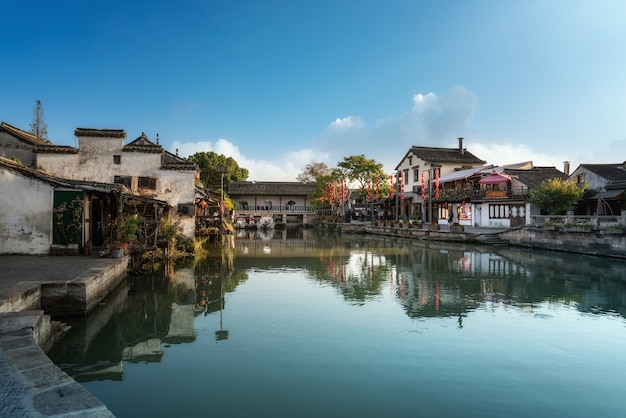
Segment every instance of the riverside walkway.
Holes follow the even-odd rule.
[[[102,403],[55,365],[46,355],[43,348],[49,346],[59,326],[40,310],[42,284],[54,286],[87,281],[107,271],[118,269],[123,260],[105,259],[88,256],[55,257],[51,256],[0,256],[0,416],[4,418],[43,417],[67,417],[71,416],[92,417],[110,417],[114,416]]]

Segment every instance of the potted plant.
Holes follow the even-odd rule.
[[[464,226],[459,224],[458,222],[455,222],[450,225],[450,232],[458,233],[460,232],[464,232]]]
[[[119,223],[118,228],[119,238],[122,243],[127,244],[135,242],[137,240],[140,229],[140,224],[143,223],[143,218],[138,215],[123,215]]]
[[[588,233],[591,232],[591,225],[587,223],[566,223],[564,226],[564,231],[568,232]]]
[[[53,252],[51,248],[51,254],[56,255],[66,254],[67,255],[78,255],[82,232],[83,202],[81,198],[76,196],[72,201],[62,203],[52,210],[55,220],[55,224],[61,240],[66,246],[66,250],[61,252],[58,248]],[[55,248],[60,246],[56,245]]]
[[[123,214],[117,221],[115,227],[115,237],[111,251],[112,256],[115,258],[119,258],[123,255],[124,251],[128,249],[128,246],[136,241],[138,237],[141,223],[143,223],[143,218],[138,215]]]
[[[429,222],[431,223],[427,224],[427,227],[429,231],[439,231],[440,229],[440,225],[436,222]]]

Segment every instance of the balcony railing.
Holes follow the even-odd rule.
[[[523,198],[527,198],[529,194],[529,189],[525,187],[517,187],[519,188],[514,188],[499,190],[471,189],[447,189],[440,190],[438,201],[459,201],[467,199],[482,200],[509,198],[514,198],[518,199]],[[427,199],[429,193],[425,193]]]
[[[313,212],[312,206],[308,205],[275,205],[270,206],[260,205],[256,206],[250,205],[237,205],[237,212],[248,212],[246,213],[255,212],[284,213],[292,213],[296,214],[301,213],[309,213]]]

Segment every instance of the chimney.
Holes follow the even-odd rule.
[[[463,143],[463,137],[459,137],[458,139],[459,143],[459,152],[460,154],[464,154]]]
[[[568,177],[570,174],[570,161],[565,161],[563,162],[564,166],[564,172]]]

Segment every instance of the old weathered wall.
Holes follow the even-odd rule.
[[[137,189],[137,180],[133,181],[134,188],[133,192],[139,195],[167,202],[173,209],[173,214],[177,213],[178,204],[193,204],[195,197],[195,172],[186,170],[162,170],[162,153],[140,152],[130,152],[122,150],[122,138],[100,138],[80,137],[79,154],[38,154],[38,167],[46,172],[60,177],[77,180],[85,180],[106,183],[113,183],[115,176],[148,177],[156,179],[156,190]],[[189,237],[193,237],[195,233],[195,217],[191,216],[181,216],[180,223],[184,234]],[[120,164],[114,164],[114,155],[120,156]]]
[[[525,246],[533,248],[554,250],[585,254],[626,258],[626,235],[605,234],[600,232],[576,232],[554,231],[546,231],[540,228],[528,227],[527,228],[512,230],[501,234],[500,237],[506,240],[512,245]]]
[[[52,212],[53,190],[50,185],[37,180],[21,176],[9,171],[0,169],[0,194],[3,200],[3,209],[0,213],[0,254],[27,254],[32,255],[48,254],[52,240]]]
[[[25,144],[6,132],[0,132],[0,156],[8,159],[15,158],[19,159],[20,162],[26,166],[33,166],[35,159],[34,146],[32,146]]]

